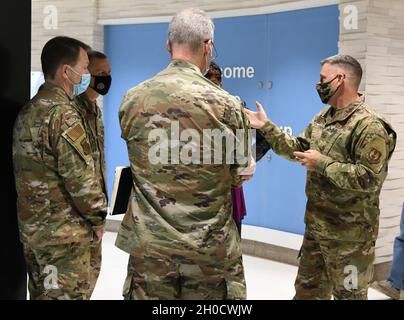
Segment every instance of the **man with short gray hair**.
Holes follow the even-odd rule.
[[[232,214],[231,186],[241,186],[247,163],[226,163],[226,152],[221,151],[222,160],[219,164],[216,160],[206,156],[205,151],[211,151],[211,140],[205,145],[206,132],[215,130],[235,136],[236,131],[248,132],[248,123],[239,100],[203,76],[209,67],[214,48],[213,41],[214,26],[211,20],[203,11],[196,9],[185,9],[175,16],[169,26],[167,48],[173,58],[169,66],[150,79],[129,90],[124,97],[119,112],[122,137],[127,143],[133,178],[133,195],[127,212],[121,225],[116,242],[117,247],[130,254],[127,276],[123,294],[125,299],[243,299],[247,296],[241,254],[240,239]],[[244,143],[243,153],[248,153],[248,145]],[[235,152],[234,147],[227,152]]]
[[[329,105],[317,115],[299,137],[293,137],[283,131],[268,119],[262,106],[257,102],[258,112],[246,111],[252,126],[260,130],[276,153],[292,161],[298,161],[308,169],[306,189],[307,201],[305,217],[306,228],[300,254],[299,268],[295,286],[296,290],[295,299],[338,299],[366,299],[369,284],[372,279],[375,244],[378,235],[379,217],[379,195],[388,170],[388,163],[396,145],[396,134],[389,123],[370,109],[366,103],[363,95],[358,93],[363,70],[358,61],[347,55],[337,55],[321,61],[320,82],[315,86],[322,102]]]

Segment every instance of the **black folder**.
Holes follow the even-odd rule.
[[[133,181],[132,180],[131,167],[116,167],[115,171],[115,175],[112,192],[110,207],[109,213],[112,215],[124,214],[127,210],[129,201],[131,194]]]

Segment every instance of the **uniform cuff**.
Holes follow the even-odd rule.
[[[326,168],[327,168],[331,161],[331,158],[327,156],[323,155],[321,155],[316,165],[315,170],[316,171],[321,174],[324,175],[325,175]]]
[[[281,131],[272,121],[268,120],[267,121],[261,129],[259,129],[259,130],[265,138],[268,143],[271,144],[271,139],[277,131]]]

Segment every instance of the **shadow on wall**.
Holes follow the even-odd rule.
[[[1,175],[2,179],[1,204],[0,257],[1,262],[0,267],[0,300],[19,300],[26,299],[26,269],[23,254],[22,246],[19,239],[16,209],[16,195],[12,159],[12,137],[13,125],[21,105],[10,96],[10,88],[11,84],[9,80],[12,76],[11,63],[12,53],[0,46],[0,68],[1,72],[0,83],[0,103],[1,113],[0,140],[2,164],[2,171]]]

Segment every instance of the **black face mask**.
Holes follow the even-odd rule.
[[[332,89],[330,85],[334,80],[338,78],[338,75],[334,77],[334,78],[327,82],[323,83],[317,83],[316,88],[321,100],[324,104],[327,104],[330,100],[333,97],[340,87],[339,85],[336,89]]]
[[[110,88],[112,80],[112,78],[110,75],[106,76],[100,76],[92,75],[92,76],[94,79],[94,86],[90,85],[90,87],[98,93],[102,95],[106,95],[108,92]]]

